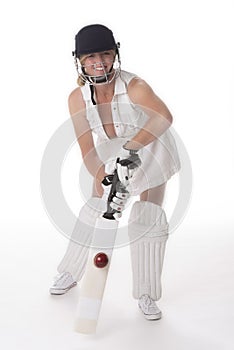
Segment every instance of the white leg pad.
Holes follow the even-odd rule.
[[[76,223],[69,242],[67,250],[64,256],[57,269],[60,274],[65,271],[70,272],[75,280],[78,281],[81,279],[84,273],[88,257],[89,249],[90,245],[92,241],[96,219],[103,213],[106,208],[105,202],[100,198],[96,197],[92,197],[81,209]]]
[[[168,225],[165,213],[162,207],[150,202],[142,201],[135,202],[132,208],[129,219],[129,227],[128,231],[131,244],[130,248],[131,250],[132,269],[133,277],[133,297],[139,299],[144,294],[148,294],[152,299],[156,300],[160,299],[162,290],[161,283],[161,276],[165,251],[166,242],[168,237]]]

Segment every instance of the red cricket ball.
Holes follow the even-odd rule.
[[[99,268],[103,268],[107,265],[109,260],[108,261],[108,256],[104,253],[101,252],[97,254],[94,258],[94,262],[95,266]]]

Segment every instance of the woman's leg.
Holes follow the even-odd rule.
[[[103,200],[101,200],[102,192],[103,190],[101,184],[98,180],[94,179],[92,196],[87,202],[81,209],[69,243],[68,248],[64,257],[58,267],[58,272],[69,271],[77,282],[80,280],[83,274],[87,259],[88,252],[88,248],[93,236],[94,227],[97,217],[99,217],[104,210],[105,206]]]
[[[147,190],[141,193],[140,198],[141,201],[148,201],[158,205],[161,206],[163,205],[164,195],[165,195],[166,183],[163,183],[163,184],[153,188]]]
[[[103,194],[104,191],[102,185],[100,181],[95,178],[93,182],[92,197],[97,197],[101,198]]]
[[[166,184],[166,183],[157,187],[149,189],[140,195],[140,201],[135,202],[132,208],[129,219],[129,236],[131,244],[131,252],[133,276],[133,294],[134,298],[139,299],[144,295],[148,295],[151,299],[156,300],[160,299],[161,295],[161,276],[166,243],[168,236],[168,225],[165,213],[162,207]]]
[[[84,273],[87,261],[89,249],[89,246],[92,240],[96,220],[105,209],[105,204],[101,198],[103,189],[99,181],[94,181],[92,197],[85,203],[81,209],[74,228],[71,237],[65,254],[60,263],[58,267],[58,271],[60,274],[69,273],[74,278],[70,281],[79,281],[82,277]],[[70,287],[66,288],[64,287],[65,283],[69,284],[66,279],[64,284],[62,279],[62,283],[61,281],[55,283],[50,290],[51,294],[62,294],[66,292]]]

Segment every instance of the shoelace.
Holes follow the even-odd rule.
[[[143,295],[142,297],[142,301],[144,305],[144,307],[149,311],[147,312],[151,312],[153,313],[157,312],[157,308],[155,304],[154,300],[153,300],[147,295]]]
[[[143,299],[144,304],[147,306],[154,306],[154,303],[152,299],[147,295],[143,295],[142,299]]]

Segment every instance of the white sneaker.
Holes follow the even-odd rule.
[[[73,287],[77,285],[77,282],[73,279],[72,275],[68,272],[63,272],[56,276],[53,284],[49,291],[51,295],[60,295],[64,294]]]
[[[161,318],[162,316],[162,314],[160,310],[157,306],[155,301],[148,295],[144,294],[146,295],[142,295],[138,302],[138,305],[144,315],[146,319],[151,320],[157,320]]]

